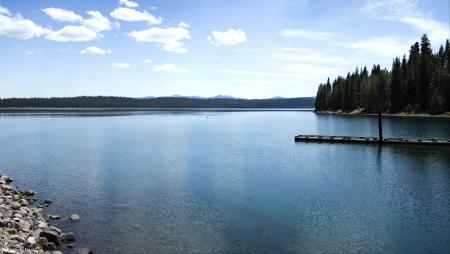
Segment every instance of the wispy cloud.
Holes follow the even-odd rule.
[[[218,69],[214,71],[215,73],[226,74],[234,76],[249,76],[263,78],[290,79],[291,78],[319,77],[321,77],[324,75],[330,75],[339,74],[339,70],[335,68],[315,65],[305,64],[289,64],[281,67],[278,72],[272,72],[252,70],[226,69]]]
[[[270,55],[270,57],[276,59],[291,62],[302,62],[306,63],[325,64],[347,65],[351,63],[349,60],[342,57],[319,53],[303,48],[281,48],[280,52]]]
[[[115,62],[111,65],[115,68],[121,69],[125,69],[130,67],[132,66],[128,63],[122,62]]]
[[[152,60],[147,58],[148,59],[144,59],[143,58],[142,63],[146,64],[150,64],[154,62]]]
[[[281,36],[291,38],[303,38],[311,40],[328,40],[334,38],[338,36],[338,34],[330,32],[325,32],[309,30],[301,29],[285,29],[280,32]]]
[[[109,49],[103,49],[96,46],[89,46],[79,52],[82,54],[92,54],[103,55],[112,53],[112,50],[108,48]]]
[[[152,69],[156,72],[164,72],[172,74],[187,74],[191,72],[185,68],[177,66],[173,64],[162,64],[160,65],[155,65]]]
[[[224,32],[216,31],[212,31],[211,35],[207,37],[207,40],[211,42],[212,44],[217,46],[224,45],[235,45],[243,43],[247,41],[247,38],[245,32],[241,29],[235,29],[231,28]]]
[[[364,5],[363,10],[371,15],[373,18],[384,19],[405,24],[410,26],[421,33],[427,33],[432,42],[436,44],[440,44],[445,40],[449,38],[449,33],[450,27],[449,23],[439,22],[432,17],[432,13],[426,13],[419,8],[419,0],[366,0],[366,4]]]
[[[408,49],[412,42],[400,42],[399,40],[389,37],[372,37],[372,38],[361,40],[354,42],[348,43],[346,44],[347,48],[368,50],[374,53],[386,56],[394,57],[400,55],[407,53]]]
[[[119,4],[124,5],[127,7],[134,8],[135,8],[139,6],[138,3],[135,2],[130,0],[119,0]]]

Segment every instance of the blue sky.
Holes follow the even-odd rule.
[[[189,95],[212,96],[219,94],[250,98],[266,98],[275,96],[294,97],[315,95],[317,86],[329,76],[333,78],[353,70],[358,66],[371,66],[376,62],[389,69],[393,58],[407,53],[410,45],[424,33],[429,34],[434,50],[449,37],[449,15],[450,9],[448,0],[273,0],[230,0],[226,1],[200,0],[191,1],[171,0],[104,0],[100,1],[82,0],[0,0],[0,97],[39,97],[88,95],[147,96]]]

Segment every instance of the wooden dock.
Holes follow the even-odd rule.
[[[308,142],[331,143],[345,143],[352,144],[350,143],[369,144],[391,144],[414,145],[439,145],[450,146],[450,139],[441,139],[429,138],[425,139],[407,138],[385,138],[380,142],[379,138],[373,137],[365,137],[343,136],[334,136],[312,135],[299,135],[295,137],[295,142]]]

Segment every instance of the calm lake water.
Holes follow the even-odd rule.
[[[299,111],[237,111],[155,111],[150,112],[31,113],[27,114],[0,113],[0,169],[16,179],[15,185],[37,191],[39,198],[52,198],[55,202],[48,211],[65,217],[75,212],[82,217],[79,223],[57,222],[58,227],[77,233],[76,247],[90,246],[97,253],[385,253],[450,253],[450,149],[445,147],[387,146],[332,144],[294,143],[294,136],[298,134],[349,135],[377,135],[376,118],[322,115]],[[427,137],[450,138],[450,119],[389,117],[384,119],[385,135],[392,137]]]

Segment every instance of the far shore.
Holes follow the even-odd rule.
[[[447,112],[442,114],[434,115],[422,113],[407,113],[403,112],[401,113],[382,113],[382,116],[393,117],[416,117],[437,118],[450,118],[450,112]],[[359,116],[375,116],[378,114],[374,113],[364,113],[360,111],[356,110],[351,112],[346,112],[339,110],[337,111],[316,111],[317,114],[329,114],[338,115]]]

